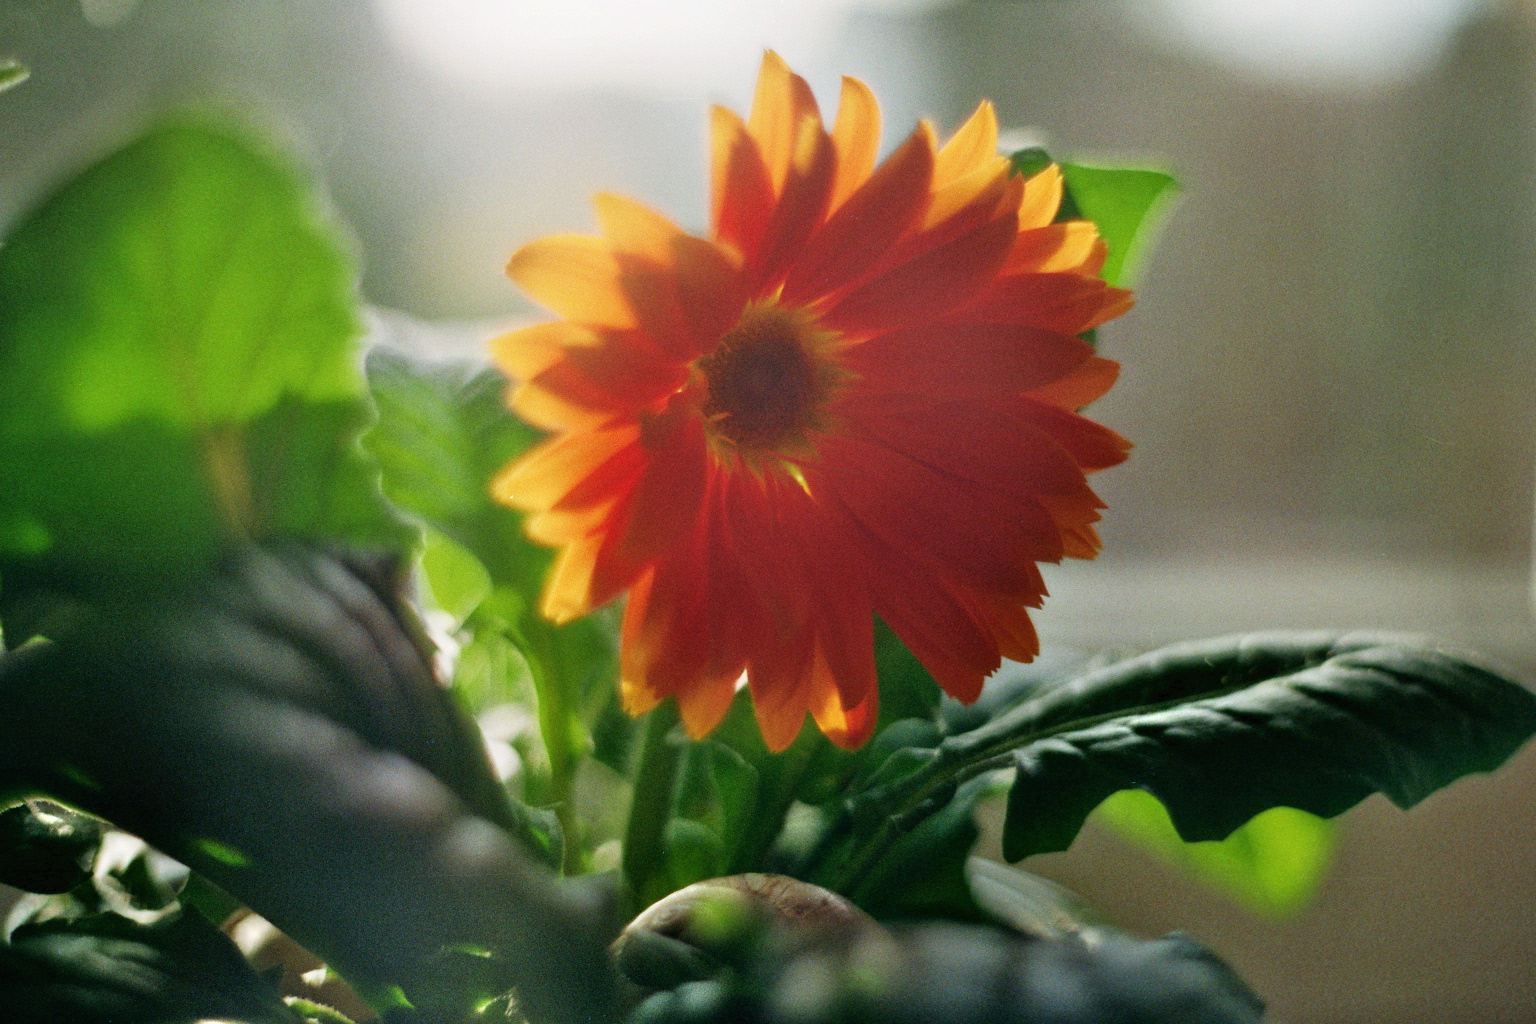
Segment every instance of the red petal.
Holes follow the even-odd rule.
[[[1062,378],[1092,356],[1092,347],[1070,335],[1010,324],[968,323],[935,325],[885,334],[848,349],[842,357],[847,368],[859,376],[861,391],[870,396],[893,393],[920,396],[925,401],[1010,397]]]
[[[995,280],[989,287],[953,316],[961,321],[1027,324],[1076,336],[1124,313],[1132,304],[1131,292],[1110,288],[1101,280],[1072,273],[1015,274]]]
[[[1099,357],[1094,357],[1060,380],[1033,390],[1027,396],[1036,401],[1070,410],[1080,409],[1108,392],[1118,377],[1119,364]]]
[[[826,214],[830,200],[835,161],[832,145],[818,118],[808,115],[799,122],[781,192],[757,251],[747,257],[744,269],[744,286],[748,294],[760,295],[781,281],[801,252],[807,240]]]
[[[823,442],[826,485],[838,501],[873,535],[914,562],[935,561],[965,586],[984,588],[1002,594],[1024,594],[1038,589],[1036,561],[1057,561],[1063,554],[1056,522],[1034,501],[1020,502],[1000,491],[948,473],[893,449],[849,436]]]
[[[694,530],[703,504],[708,457],[702,423],[689,400],[680,396],[663,414],[642,418],[641,444],[647,455],[647,466],[634,485],[626,512],[622,538],[616,550],[620,558],[639,565],[658,557],[679,543],[680,538]]]
[[[970,299],[990,281],[1008,253],[1017,227],[1012,213],[986,223],[902,265],[884,273],[838,302],[823,318],[828,325],[854,337],[867,337],[893,328],[913,326],[932,320]]]
[[[891,245],[916,223],[926,207],[933,160],[931,136],[916,132],[822,225],[796,260],[785,283],[784,301],[801,306],[853,283],[886,255]]]

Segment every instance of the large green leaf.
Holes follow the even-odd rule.
[[[288,394],[323,402],[359,393],[351,346],[360,329],[352,299],[353,271],[296,175],[226,132],[179,122],[158,129],[71,181],[12,232],[0,256],[0,336],[5,372],[0,377],[0,430],[7,434],[42,429],[97,431],[142,418],[193,430],[254,419]]]
[[[1377,791],[1405,809],[1464,774],[1495,770],[1536,731],[1536,695],[1456,653],[1388,637],[1256,635],[1181,645],[1096,672],[1011,714],[1034,714],[1037,733],[1015,747],[1016,780],[1010,790],[1003,848],[1008,859],[1067,848],[1090,811],[1118,789],[1144,788],[1165,804],[1180,835],[1189,841],[1221,839],[1263,810],[1283,805],[1330,818]]]
[[[1102,276],[1111,286],[1132,287],[1136,281],[1142,259],[1168,214],[1179,189],[1176,179],[1162,170],[1139,167],[1104,167],[1065,162],[1060,165],[1066,187],[1057,220],[1084,218],[1094,222],[1108,249]],[[1034,174],[1052,162],[1045,150],[1034,147],[1011,154],[1014,169],[1025,176]]]
[[[352,441],[365,413],[353,354],[359,330],[351,265],[301,178],[248,142],[224,130],[182,120],[162,126],[73,179],[14,229],[0,248],[0,560],[75,567],[85,576],[200,564],[230,536],[333,538],[398,545],[401,534],[377,495],[373,474]]]
[[[1328,817],[1374,792],[1382,792],[1404,807],[1467,773],[1494,770],[1536,730],[1536,695],[1461,655],[1417,638],[1362,634],[1272,633],[1183,644],[1060,679],[1030,679],[994,707],[987,721],[940,739],[903,733],[903,722],[889,729],[894,747],[874,774],[857,773],[829,814],[820,838],[796,864],[807,876],[836,891],[849,892],[890,857],[903,836],[943,809],[968,781],[1016,766],[1003,842],[1009,860],[1068,847],[1089,813],[1114,791],[1141,788],[1164,801],[1184,841],[1218,840],[1270,807],[1291,807]]]

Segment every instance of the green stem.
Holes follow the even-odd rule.
[[[581,834],[581,823],[576,813],[573,801],[574,777],[578,764],[571,743],[571,714],[566,699],[566,687],[556,668],[551,664],[552,658],[536,656],[527,658],[538,701],[538,716],[540,731],[550,763],[550,802],[562,832],[562,872],[567,875],[581,874],[586,867]],[[543,654],[552,650],[554,641],[546,634],[534,649]]]
[[[731,874],[764,870],[765,859],[782,830],[787,816],[807,772],[816,760],[824,742],[819,735],[808,741],[803,737],[771,762],[775,770],[758,792],[759,811],[750,818],[731,858]]]
[[[672,791],[679,758],[679,748],[667,738],[679,719],[675,703],[668,699],[647,714],[640,755],[635,770],[633,796],[624,838],[622,868],[633,905],[630,910],[637,911],[667,894],[665,828],[672,809]]]

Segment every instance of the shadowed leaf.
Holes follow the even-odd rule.
[[[1536,730],[1536,697],[1522,687],[1453,652],[1396,637],[1255,635],[1182,645],[1109,667],[1011,713],[1039,715],[1037,728],[1071,715],[1081,721],[1023,741],[1013,752],[1017,778],[1010,791],[1003,846],[1008,860],[1068,848],[1089,811],[1120,789],[1145,788],[1163,803],[1184,840],[1220,840],[1261,811],[1285,805],[1330,818],[1378,791],[1404,809],[1465,774],[1495,770]]]

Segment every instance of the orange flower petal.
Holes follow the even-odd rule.
[[[868,598],[861,594],[855,599],[830,600],[824,605],[826,612],[821,622],[811,672],[812,697],[810,711],[818,726],[833,743],[846,749],[855,749],[867,741],[876,724],[878,707],[878,682],[873,654],[873,618]]]
[[[988,101],[982,101],[969,119],[941,149],[935,162],[934,181],[936,188],[942,188],[981,168],[990,168],[994,174],[1006,168],[1006,159],[999,155],[997,143],[998,127],[994,106]]]
[[[619,418],[632,417],[677,391],[688,380],[685,370],[674,362],[662,360],[641,346],[621,337],[602,345],[566,350],[561,358],[512,392],[509,404],[522,418],[545,429],[588,430]]]
[[[674,241],[673,257],[678,299],[690,336],[686,345],[668,346],[668,351],[680,360],[690,360],[712,349],[721,336],[738,321],[746,301],[744,286],[738,265],[718,245],[703,239],[684,237]]]
[[[993,489],[1028,507],[1042,494],[1072,494],[1086,487],[1084,472],[1060,442],[1030,413],[1048,408],[1011,396],[1004,400],[936,402],[920,406],[911,402],[872,401],[856,414],[858,432],[871,440],[956,477]],[[945,430],[932,430],[932,423],[944,423]]]
[[[1059,165],[1051,164],[1026,179],[1019,207],[1019,223],[1022,231],[1046,226],[1052,223],[1059,210],[1064,190],[1062,174]]]
[[[677,401],[666,413],[642,421],[642,442],[649,464],[633,486],[617,552],[626,561],[640,564],[662,555],[690,532],[702,511],[707,469],[707,455],[702,423],[684,401]]]
[[[637,325],[633,310],[620,286],[621,268],[611,247],[604,239],[579,235],[556,235],[530,243],[514,253],[506,267],[507,274],[530,296],[559,316],[578,324],[600,327],[629,328]]]
[[[540,613],[556,624],[568,623],[611,601],[632,584],[639,572],[639,567],[624,563],[612,556],[612,534],[596,534],[577,538],[562,548],[556,558],[541,599]]]
[[[955,319],[987,323],[1026,324],[1070,335],[1080,334],[1124,313],[1132,304],[1131,293],[1122,289],[1108,288],[1101,279],[1070,273],[1029,273],[997,278],[976,298],[954,314]]]
[[[524,509],[537,510],[551,507],[604,465],[622,453],[638,451],[635,447],[640,437],[639,426],[633,423],[623,423],[599,430],[562,435],[543,442],[501,472],[492,483],[492,494],[498,500]]]
[[[797,126],[789,163],[781,193],[757,251],[747,256],[744,282],[748,290],[758,292],[782,281],[791,261],[797,258],[808,237],[826,215],[835,165],[835,158],[831,142],[817,117],[807,116]]]
[[[809,716],[834,743],[854,748],[874,731],[879,706],[871,621],[878,613],[951,695],[971,701],[1003,657],[1029,659],[1039,647],[1029,612],[1046,593],[1038,562],[1095,555],[1100,502],[1084,475],[1124,459],[1127,442],[1072,411],[1105,392],[1116,369],[1075,336],[1125,311],[1131,296],[1098,280],[1108,250],[1088,221],[1055,224],[1063,183],[1056,166],[1023,180],[996,153],[996,115],[987,103],[940,149],[926,123],[881,166],[876,165],[881,115],[869,89],[848,79],[830,135],[806,83],[770,51],[764,59],[749,120],[716,108],[711,119],[711,240],[689,236],[660,214],[616,196],[596,200],[605,238],[558,237],[523,248],[508,265],[511,276],[568,322],[516,332],[495,343],[497,362],[521,382],[508,399],[525,417],[560,431],[492,481],[498,500],[529,510],[529,536],[562,547],[543,596],[543,613],[562,621],[630,591],[621,631],[620,686],[625,709],[638,714],[673,696],[689,735],[704,736],[727,714],[744,673],[764,740],[775,751],[794,743]],[[720,424],[762,420],[774,431],[725,431]]]
[[[1023,415],[1045,432],[1086,472],[1094,472],[1120,463],[1125,459],[1131,447],[1130,443],[1113,431],[1080,415],[1052,405],[1031,401],[1022,406]]]
[[[716,106],[711,111],[711,222],[715,237],[733,246],[741,255],[755,253],[778,200],[761,153],[738,114]]]
[[[1076,270],[1091,257],[1098,239],[1097,229],[1090,221],[1067,221],[1019,232],[1003,270],[1005,274],[1026,273],[1041,273]]]
[[[810,88],[803,78],[793,73],[777,54],[770,50],[765,52],[747,125],[748,132],[757,143],[762,154],[774,193],[782,193],[796,160],[805,121],[814,120],[817,130],[821,127],[819,109]]]
[[[602,231],[614,250],[642,257],[663,264],[670,262],[675,240],[686,233],[663,215],[629,198],[603,192],[594,197],[593,203]]]
[[[531,379],[565,356],[565,348],[594,346],[600,343],[600,336],[595,332],[567,321],[552,321],[517,330],[494,339],[490,344],[492,359],[514,381]]]
[[[776,645],[762,645],[754,651],[748,667],[748,681],[753,700],[754,713],[766,745],[771,752],[778,753],[789,747],[799,734],[814,702],[812,671],[814,660],[813,642],[808,628]]]
[[[1031,399],[1067,410],[1076,410],[1082,408],[1106,393],[1119,377],[1119,363],[1098,357],[1094,357],[1060,380],[1032,390],[1028,395]]]
[[[881,131],[881,117],[878,104],[871,90],[859,79],[843,76],[837,116],[830,134],[837,155],[836,168],[830,207],[836,209],[865,182],[876,165]]]
[[[952,475],[891,448],[845,436],[823,446],[828,478],[836,474],[836,484],[828,484],[838,502],[870,532],[911,562],[937,561],[959,581],[1000,593],[1021,593],[1034,586],[1036,561],[1058,561],[1062,556],[1061,541],[1054,520],[1037,505],[1024,506],[998,491]]]

